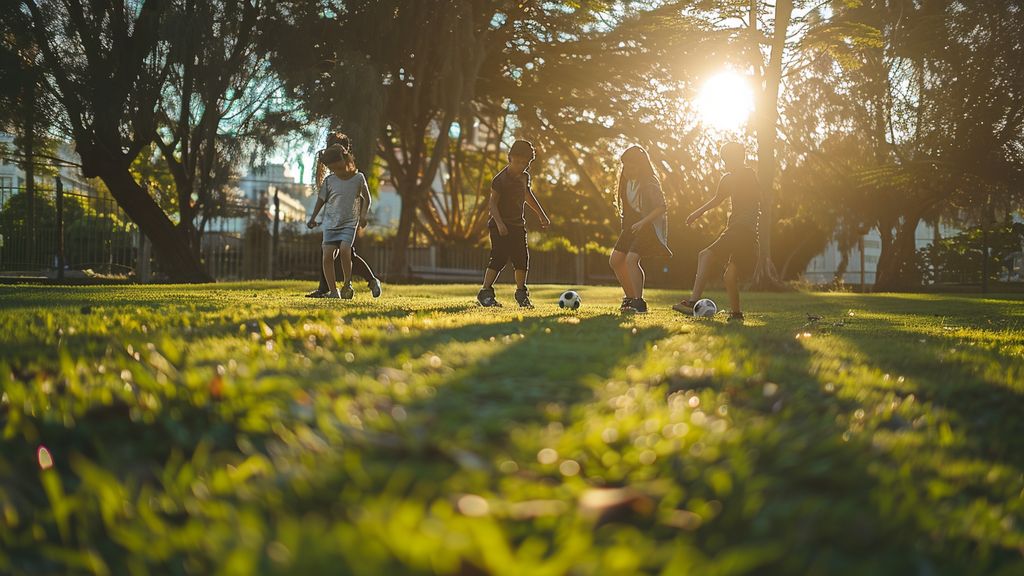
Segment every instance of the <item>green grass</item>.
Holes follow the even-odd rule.
[[[0,573],[195,574],[635,574],[1024,574],[1024,301],[1007,297],[817,294],[750,295],[746,326],[688,319],[667,310],[677,293],[651,293],[652,314],[622,318],[613,288],[586,288],[579,313],[563,313],[554,305],[558,287],[535,287],[536,311],[477,309],[472,286],[388,286],[385,298],[372,302],[364,289],[353,302],[304,300],[299,283],[251,283],[208,286],[46,288],[0,286]],[[511,289],[504,285],[498,295],[511,304]]]

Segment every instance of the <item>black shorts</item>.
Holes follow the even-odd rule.
[[[741,227],[729,227],[707,248],[718,262],[723,262],[726,266],[731,263],[735,266],[741,280],[748,280],[752,278],[757,261],[759,249],[758,234],[756,229]]]
[[[642,257],[651,257],[670,256],[664,245],[659,240],[655,232],[653,227],[648,225],[643,228],[638,234],[634,234],[631,229],[627,228],[621,231],[618,239],[615,244],[613,249],[625,253],[635,253]]]
[[[496,228],[489,228],[491,244],[490,258],[487,267],[500,272],[511,259],[515,270],[529,270],[529,253],[527,243],[527,232],[525,227],[507,226],[508,234],[504,236],[500,235]]]

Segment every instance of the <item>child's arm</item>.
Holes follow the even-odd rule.
[[[307,227],[311,229],[316,227],[316,217],[324,205],[326,201],[322,198],[318,198],[317,203],[316,203],[311,216],[307,223]]]
[[[497,227],[499,234],[503,236],[507,235],[508,231],[507,227],[503,221],[498,208],[498,204],[499,194],[492,186],[489,199],[489,210],[491,218],[493,219]]]
[[[641,229],[654,221],[664,215],[667,209],[666,206],[662,205],[654,209],[645,217],[633,225],[631,228],[634,233],[638,232]]]
[[[316,217],[325,204],[327,200],[329,192],[327,186],[327,181],[325,178],[320,185],[317,195],[317,201],[310,219],[307,224],[307,227],[311,229],[316,227]]]
[[[689,215],[686,221],[687,225],[690,225],[709,211],[717,207],[730,195],[729,186],[730,180],[728,174],[720,180],[715,196],[699,208]]]
[[[365,179],[364,180],[360,192],[360,206],[359,227],[365,227],[368,221],[367,216],[371,203],[371,199]]]
[[[536,213],[540,220],[541,228],[547,228],[552,223],[544,211],[532,190],[532,187],[528,187],[528,194],[525,200],[532,210]]]
[[[644,185],[641,191],[643,201],[647,206],[654,206],[649,213],[631,227],[632,233],[637,233],[644,227],[650,224],[665,214],[667,210],[663,193],[659,184],[652,182]]]

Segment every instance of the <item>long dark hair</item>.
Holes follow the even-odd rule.
[[[346,161],[349,172],[354,174],[357,170],[354,156],[351,151],[351,142],[348,135],[340,131],[334,131],[329,133],[326,141],[325,148],[317,152],[315,162],[315,185],[319,189],[327,175],[328,168],[324,162],[324,155],[327,149],[334,147],[340,147],[343,153],[343,157]]]
[[[636,167],[642,176],[637,179],[649,179],[659,182],[657,174],[646,149],[638,145],[630,145],[620,156],[621,167],[618,181],[617,198],[618,207],[621,213],[625,205],[626,175],[627,167]]]

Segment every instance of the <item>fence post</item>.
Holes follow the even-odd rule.
[[[64,222],[63,205],[64,201],[63,194],[63,185],[59,174],[55,179],[56,210],[57,224],[57,255],[58,279],[63,281],[65,269],[64,234]]]
[[[271,261],[269,268],[269,273],[270,279],[274,279],[278,257],[279,235],[280,211],[280,206],[279,189],[275,188],[273,200],[274,206],[274,215],[272,239]]]

